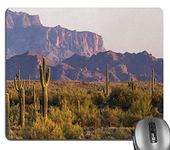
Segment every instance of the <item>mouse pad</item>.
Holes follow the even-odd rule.
[[[140,120],[146,117],[151,116],[163,118],[163,13],[161,9],[157,8],[9,8],[6,12],[6,137],[11,140],[131,140],[131,135],[135,125]]]

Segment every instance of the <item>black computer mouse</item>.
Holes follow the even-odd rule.
[[[134,131],[133,136],[133,141],[135,150],[170,150],[170,130],[167,123],[163,120],[158,118],[147,118],[138,122]]]

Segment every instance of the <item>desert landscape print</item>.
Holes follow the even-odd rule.
[[[10,140],[131,140],[133,131],[137,122],[143,118],[152,116],[156,117],[163,118],[163,15],[161,9],[157,8],[70,8],[53,8],[49,9],[43,8],[11,8],[6,11],[6,137]]]

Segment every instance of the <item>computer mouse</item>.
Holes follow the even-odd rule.
[[[164,120],[157,118],[147,118],[138,122],[135,128],[133,135],[133,141],[135,150],[170,150],[170,130],[168,125]]]

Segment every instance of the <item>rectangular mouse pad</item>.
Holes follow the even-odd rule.
[[[6,12],[6,137],[11,140],[130,140],[136,123],[143,118],[152,116],[163,118],[163,13],[161,9],[157,8],[9,8]]]

